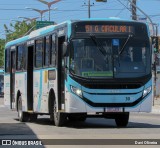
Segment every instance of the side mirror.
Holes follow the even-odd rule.
[[[67,42],[63,42],[63,46],[62,49],[63,47],[62,52],[62,56],[66,56],[67,55],[68,43]]]

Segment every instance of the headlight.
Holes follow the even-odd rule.
[[[71,90],[72,92],[80,97],[82,97],[82,93],[81,89],[77,88],[73,86],[71,86]]]
[[[151,86],[149,87],[145,89],[144,89],[143,93],[143,97],[144,97],[150,93],[152,88]]]

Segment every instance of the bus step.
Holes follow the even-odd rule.
[[[33,110],[29,110],[26,112],[33,113]]]

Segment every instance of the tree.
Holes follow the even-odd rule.
[[[0,39],[0,67],[3,67],[4,63],[4,52],[5,40],[4,39]]]
[[[3,67],[4,63],[4,53],[5,43],[18,38],[22,37],[31,31],[32,31],[31,29],[32,27],[34,31],[35,27],[34,27],[36,23],[36,21],[32,21],[31,23],[28,23],[25,21],[21,22],[17,22],[14,24],[10,23],[9,27],[5,24],[4,23],[4,28],[6,36],[6,39],[0,39],[0,67]],[[9,29],[10,28],[12,29]]]
[[[32,27],[34,31],[35,28],[34,27],[36,23],[36,21],[32,21],[31,23],[28,23],[25,21],[22,22],[17,22],[13,25],[11,22],[10,27],[11,28],[13,28],[13,31],[10,30],[7,26],[8,25],[4,25],[5,30],[6,34],[6,42],[17,39],[17,38],[24,37],[22,36],[26,35],[27,31],[29,34],[28,30],[29,32]]]

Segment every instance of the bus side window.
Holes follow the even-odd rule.
[[[55,35],[52,35],[52,41],[51,52],[50,56],[51,54],[50,59],[50,65],[51,65],[55,66],[56,64],[56,39]]]
[[[6,73],[10,72],[10,49],[9,48],[5,50],[5,72],[8,72]]]
[[[37,68],[41,68],[42,67],[43,57],[42,59],[43,53],[43,39],[42,38],[37,40],[36,41],[35,54],[35,67]]]
[[[47,36],[45,39],[44,52],[44,66],[49,66],[50,61],[50,57],[49,59],[50,56],[50,52],[49,54],[51,45],[50,42],[50,36]]]
[[[17,70],[25,70],[26,68],[26,46],[24,45],[19,45],[17,48],[17,57],[16,61],[17,59],[16,64],[17,62],[16,66],[17,64],[16,69]]]

